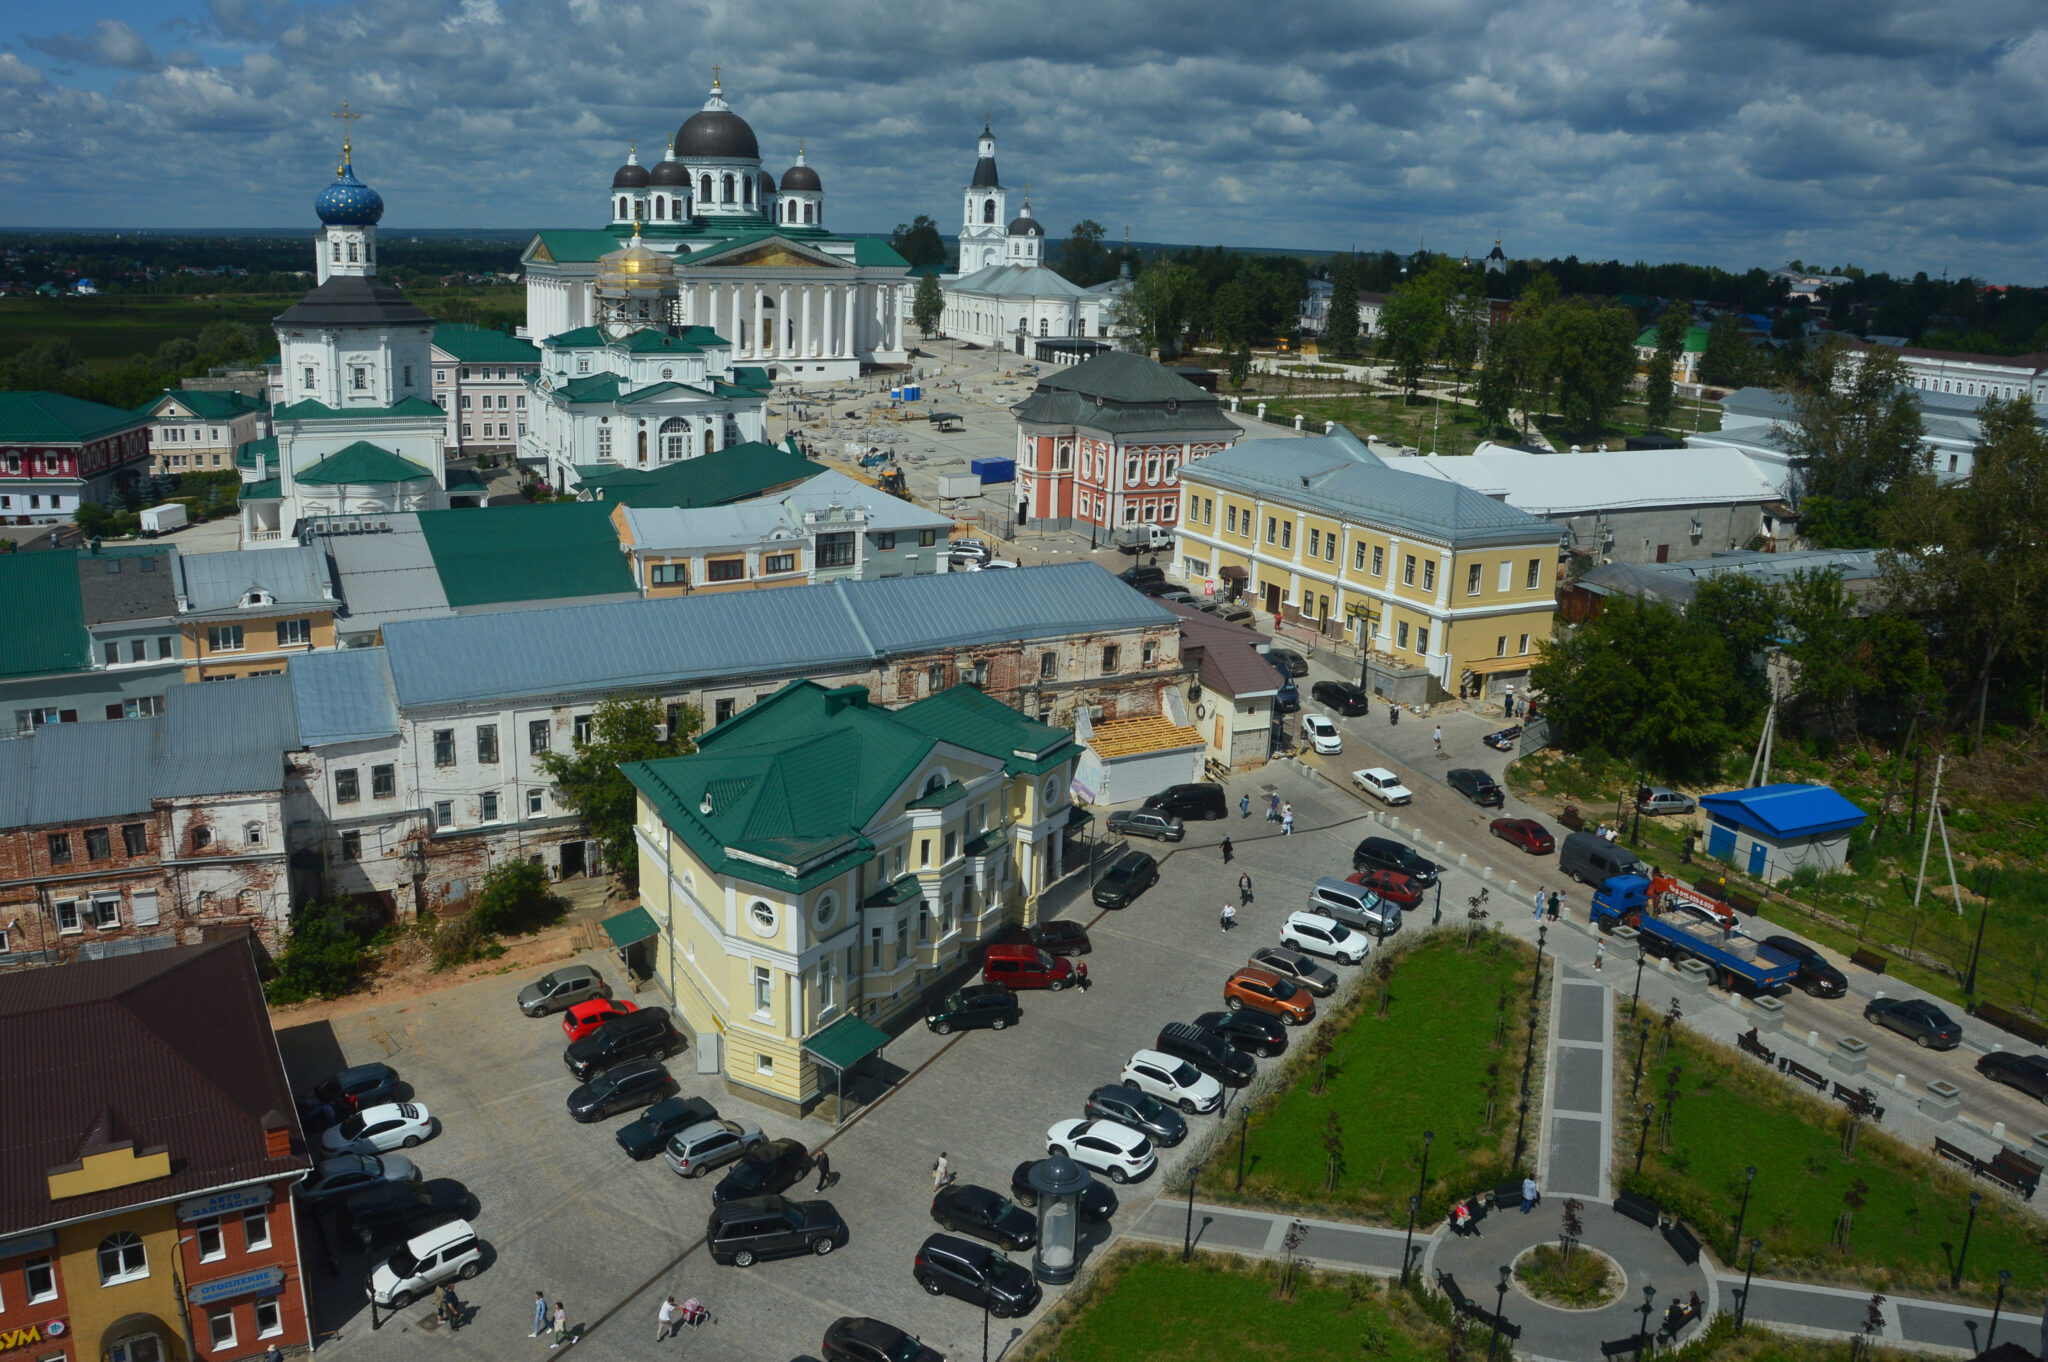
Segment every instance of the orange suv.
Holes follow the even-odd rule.
[[[1299,1026],[1313,1019],[1316,1011],[1314,1001],[1305,990],[1270,969],[1247,967],[1239,970],[1226,981],[1223,992],[1229,1010],[1238,1011],[1248,1007],[1275,1015],[1285,1024]]]

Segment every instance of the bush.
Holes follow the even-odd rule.
[[[469,915],[479,933],[489,935],[529,931],[559,920],[566,910],[567,901],[553,892],[545,867],[525,862],[515,862],[499,866],[486,873],[480,891]]]
[[[266,996],[274,1003],[296,1003],[312,998],[331,999],[351,990],[358,985],[365,960],[364,935],[354,905],[341,901],[318,901],[306,904],[294,914],[286,948],[277,958],[278,975],[266,984]]]
[[[434,970],[438,972],[473,962],[495,958],[504,953],[505,948],[490,936],[479,921],[475,911],[467,915],[441,924],[433,931],[430,944]]]

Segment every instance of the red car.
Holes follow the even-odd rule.
[[[1501,819],[1492,820],[1490,827],[1492,834],[1521,847],[1528,852],[1541,855],[1551,853],[1555,848],[1554,836],[1544,826],[1532,819]]]
[[[1383,869],[1356,872],[1346,877],[1347,881],[1371,889],[1385,899],[1405,909],[1414,907],[1422,896],[1422,891],[1409,876],[1400,872]]]
[[[629,1001],[600,998],[574,1004],[563,1016],[562,1027],[570,1042],[580,1040],[611,1020],[637,1011],[637,1004]]]

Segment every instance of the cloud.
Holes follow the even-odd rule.
[[[12,52],[0,51],[0,85],[15,87],[41,86],[48,82],[41,71],[24,61]]]
[[[149,45],[135,29],[119,19],[105,18],[96,21],[90,35],[56,34],[26,39],[29,45],[61,60],[129,70],[150,70],[159,65],[158,60]]]

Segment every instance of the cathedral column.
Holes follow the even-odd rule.
[[[799,354],[807,359],[813,355],[812,302],[813,286],[807,285],[802,286],[801,303],[801,326]]]
[[[705,288],[708,295],[707,313],[709,326],[715,331],[719,330],[720,322],[719,293],[716,284],[707,284]]]
[[[850,358],[858,355],[858,338],[856,332],[856,313],[858,285],[849,283],[844,290],[844,355]]]
[[[742,352],[741,302],[741,286],[736,282],[729,285],[729,293],[730,315],[733,334],[729,337],[734,347],[734,358],[739,358]]]
[[[757,283],[753,287],[754,291],[753,308],[754,358],[762,358],[770,353],[764,332],[766,294],[763,286]]]
[[[903,333],[904,311],[903,302],[904,292],[901,285],[893,285],[890,289],[892,350],[903,350]]]
[[[794,349],[790,333],[790,314],[789,310],[790,286],[784,282],[779,288],[777,316],[775,330],[775,353],[786,358]]]

